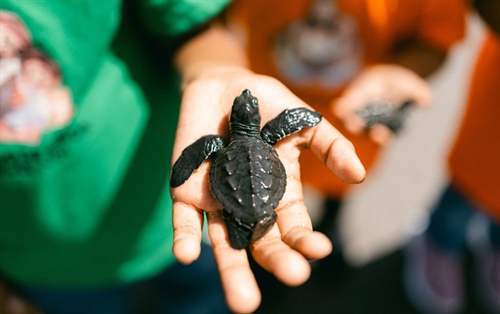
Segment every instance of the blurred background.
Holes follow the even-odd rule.
[[[422,229],[426,222],[428,211],[441,192],[447,179],[446,166],[447,155],[460,124],[474,62],[484,36],[484,24],[475,14],[471,14],[468,19],[466,38],[454,46],[442,67],[429,79],[434,93],[434,99],[431,107],[417,109],[413,111],[408,124],[405,129],[382,154],[375,167],[364,182],[349,193],[341,215],[342,232],[344,239],[346,256],[352,264],[363,265],[401,246],[408,238]]]
[[[446,157],[462,116],[472,69],[484,35],[485,25],[474,13],[468,16],[467,33],[465,39],[454,46],[444,65],[429,79],[434,93],[433,106],[423,109],[412,110],[409,123],[382,155],[364,183],[350,190],[341,211],[339,219],[343,258],[335,252],[325,260],[313,262],[312,278],[303,286],[295,288],[285,287],[259,268],[254,265],[263,294],[263,302],[257,313],[416,313],[404,294],[401,279],[403,259],[403,248],[409,239],[423,230],[427,224],[429,211],[447,182]],[[320,210],[321,200],[309,189],[306,198],[313,221],[323,216]],[[483,313],[469,291],[466,313]],[[468,286],[472,285],[472,278],[468,275]],[[469,271],[471,266],[470,258],[467,266]]]

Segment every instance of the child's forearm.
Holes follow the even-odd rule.
[[[184,44],[177,52],[175,56],[175,64],[180,71],[182,76],[182,86],[183,88],[195,79],[211,71],[215,71],[219,68],[239,67],[244,68],[248,68],[248,63],[244,49],[240,45],[222,25],[214,24],[207,29]]]

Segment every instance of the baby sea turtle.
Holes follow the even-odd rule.
[[[403,127],[408,113],[408,109],[414,106],[414,101],[408,100],[399,107],[397,107],[392,104],[388,102],[376,102],[368,104],[366,107],[360,109],[356,113],[364,119],[366,129],[370,129],[376,124],[382,124],[386,126],[395,134],[399,133]]]
[[[263,236],[275,223],[277,215],[274,211],[285,192],[286,184],[286,172],[273,145],[283,138],[306,127],[311,127],[316,125],[320,122],[322,117],[319,113],[303,108],[295,108],[284,111],[260,129],[261,117],[259,113],[257,98],[252,96],[249,90],[245,89],[240,96],[235,98],[230,117],[230,141],[227,147],[220,135],[205,135],[183,150],[182,154],[172,167],[171,186],[175,188],[183,184],[205,159],[214,154],[215,158],[210,169],[209,180],[210,188],[214,197],[223,205],[223,217],[228,231],[229,239],[232,247],[238,249],[244,248],[250,243]]]

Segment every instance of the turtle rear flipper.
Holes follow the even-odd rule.
[[[258,239],[263,237],[275,223],[277,219],[277,213],[273,211],[271,215],[267,216],[260,220],[254,229],[253,236],[252,234],[251,242],[258,240]]]
[[[228,232],[229,240],[231,247],[238,249],[242,249],[246,247],[250,243],[252,236],[253,232],[253,228],[235,219],[233,215],[224,209],[223,212],[223,218]]]
[[[203,161],[209,157],[210,155],[219,151],[225,146],[224,140],[219,135],[208,135],[202,137],[184,149],[181,155],[172,168],[172,173],[170,183],[171,187],[177,187],[181,185],[189,178],[193,171],[199,167]]]
[[[320,113],[312,111],[306,108],[296,108],[285,110],[272,120],[267,123],[263,128],[261,132],[261,136],[265,142],[271,145],[275,145],[281,139],[294,133],[299,131],[305,127],[312,127],[316,125],[321,121],[322,117]]]

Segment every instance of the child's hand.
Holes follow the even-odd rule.
[[[308,260],[323,258],[331,252],[331,243],[325,235],[312,231],[312,225],[304,203],[300,178],[299,154],[302,149],[309,148],[323,161],[330,170],[343,180],[350,183],[358,183],[364,180],[365,171],[352,146],[328,121],[324,120],[316,126],[303,130],[284,139],[275,146],[287,172],[287,185],[285,194],[276,210],[278,217],[277,222],[266,235],[249,246],[249,250],[257,262],[284,283],[291,286],[300,285],[308,279],[311,271]],[[174,204],[173,208],[174,242],[173,252],[180,262],[188,264],[198,258],[203,224],[203,212],[208,216],[208,232],[219,269],[228,305],[234,312],[251,312],[256,310],[260,303],[260,293],[249,264],[246,251],[233,249],[230,245],[221,212],[221,206],[212,196],[208,182],[208,174],[211,162],[205,161],[184,184],[171,190]],[[262,122],[261,127],[285,109],[300,107],[310,107],[295,96],[279,82],[269,77],[257,75],[247,70],[235,67],[229,67],[206,76],[201,76],[184,87],[182,105],[173,153],[173,161],[178,159],[183,149],[202,136],[209,134],[218,134],[229,140],[228,118],[234,98],[245,89],[249,89],[254,96],[258,98]]]
[[[11,314],[29,314],[40,313],[33,306],[31,303],[25,300],[20,296],[11,290],[5,285],[0,281],[0,313]]]
[[[368,68],[358,75],[345,91],[341,97],[332,103],[332,109],[337,116],[343,120],[347,129],[354,133],[359,133],[364,130],[365,124],[363,120],[356,112],[371,103],[376,102],[390,102],[396,106],[400,106],[407,101],[411,101],[418,106],[426,106],[430,104],[432,95],[430,87],[426,81],[413,72],[400,66],[394,65],[376,65]],[[384,125],[379,124],[371,128],[369,133],[373,140],[380,144],[384,144],[388,143],[392,136],[391,131]]]

